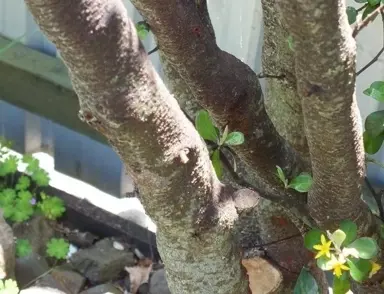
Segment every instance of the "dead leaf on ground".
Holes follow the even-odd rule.
[[[136,294],[140,286],[141,285],[148,282],[150,273],[151,273],[152,269],[152,260],[146,258],[141,260],[140,260],[136,266],[132,267],[125,267],[125,269],[129,274],[131,288],[129,293]]]

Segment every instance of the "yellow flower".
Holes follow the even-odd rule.
[[[334,257],[332,261],[332,265],[333,273],[339,279],[342,274],[342,270],[347,271],[349,270],[349,267],[344,264],[345,262],[345,260],[341,259],[337,259]]]
[[[315,257],[315,259],[317,259],[323,255],[328,257],[329,259],[330,257],[330,252],[332,241],[327,241],[323,233],[321,236],[321,244],[315,245],[313,247],[314,249],[319,251]]]
[[[370,272],[369,277],[370,278],[375,274],[381,269],[381,265],[378,264],[372,261],[371,262],[372,268]]]

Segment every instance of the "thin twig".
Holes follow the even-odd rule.
[[[380,11],[382,20],[383,28],[383,47],[381,49],[372,60],[368,63],[356,73],[357,77],[359,75],[367,69],[378,60],[381,55],[384,51],[384,12],[382,11]]]
[[[376,18],[378,14],[384,11],[384,5],[382,4],[371,13],[363,20],[358,23],[354,28],[352,36],[355,38],[360,31],[364,28]]]
[[[361,7],[357,9],[357,12],[359,12],[365,9],[368,5],[369,4],[366,4]]]

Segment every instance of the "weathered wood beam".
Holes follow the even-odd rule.
[[[10,47],[0,54],[0,99],[33,113],[43,117],[102,143],[107,144],[105,138],[81,121],[77,116],[79,108],[77,97],[72,88],[70,80],[67,74],[66,67],[60,59],[52,57],[29,48],[19,43],[9,47],[12,41],[0,36],[0,48]]]

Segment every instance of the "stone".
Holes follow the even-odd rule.
[[[85,278],[80,274],[74,271],[72,267],[68,264],[64,264],[64,265],[53,268],[51,272],[43,277],[37,281],[36,285],[42,287],[47,287],[57,289],[66,293],[77,294],[83,289],[85,282]]]
[[[108,283],[109,284],[104,284],[93,287],[83,291],[79,294],[123,294],[123,292],[112,284]]]
[[[15,247],[14,236],[11,228],[7,223],[3,217],[0,209],[0,279],[9,278],[14,278],[15,260]]]
[[[49,240],[53,237],[55,237],[55,231],[51,224],[47,219],[42,216],[36,216],[26,222],[21,223],[13,225],[13,231],[15,236],[20,239],[27,239],[31,243],[32,251],[37,253],[41,255],[41,256],[45,256],[46,250],[46,245]]]
[[[46,260],[41,256],[35,253],[31,253],[29,256],[21,257],[16,259],[16,267],[15,269],[16,279],[20,288],[24,288],[31,282],[40,276],[49,271],[49,266]]]
[[[132,266],[135,262],[134,255],[129,249],[121,250],[117,250],[113,245],[114,240],[110,239],[104,239],[99,241],[92,247],[80,250],[71,256],[70,261],[74,268],[88,279],[93,284],[100,284],[118,278],[123,271],[125,266]]]
[[[20,291],[19,294],[68,294],[70,293],[66,293],[59,290],[47,287],[33,286],[35,287],[28,288]]]
[[[170,289],[169,291],[168,285],[166,279],[166,274],[164,269],[160,269],[160,270],[155,271],[150,278],[149,291],[150,294],[171,294]]]

